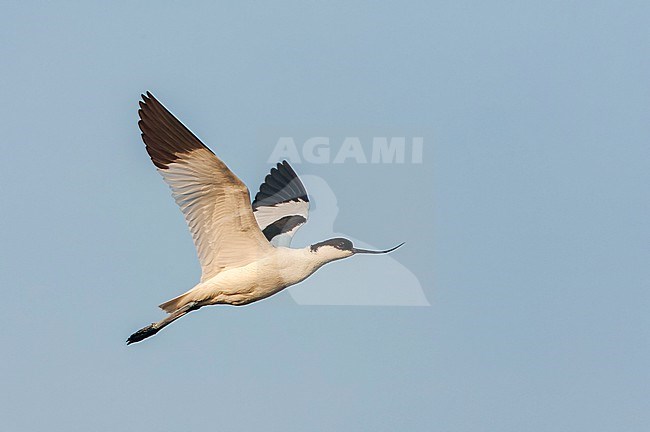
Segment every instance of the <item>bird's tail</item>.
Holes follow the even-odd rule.
[[[163,328],[190,312],[199,308],[196,302],[192,302],[175,311],[162,320],[142,328],[131,335],[127,340],[127,345],[141,341],[156,334]]]
[[[184,306],[183,304],[188,300],[186,296],[190,293],[188,292],[180,295],[166,302],[159,305],[161,309],[170,314]]]

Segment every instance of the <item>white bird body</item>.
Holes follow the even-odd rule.
[[[164,319],[141,329],[129,337],[127,344],[138,342],[157,333],[161,329],[188,313],[204,306],[220,304],[245,305],[268,297],[307,278],[326,263],[349,257],[357,253],[387,253],[397,248],[384,251],[369,251],[355,248],[349,240],[340,238],[330,239],[302,249],[294,249],[287,247],[296,231],[308,220],[309,199],[302,183],[287,161],[283,161],[270,171],[252,203],[247,186],[212,152],[159,102],[148,92],[140,104],[140,127],[144,143],[152,161],[172,191],[172,195],[184,215],[190,229],[202,270],[201,281],[189,291],[160,305],[169,315]]]
[[[172,312],[192,302],[196,302],[202,306],[219,304],[244,305],[266,298],[304,280],[325,264],[335,259],[345,258],[345,254],[334,248],[320,249],[320,252],[312,252],[309,247],[300,249],[278,247],[272,249],[264,256],[244,266],[225,270],[213,277],[200,283],[184,294],[160,306],[165,310]]]

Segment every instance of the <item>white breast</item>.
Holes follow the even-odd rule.
[[[319,266],[314,259],[314,254],[307,249],[294,249],[278,247],[259,260],[242,267],[226,270],[199,284],[188,293],[194,301],[199,301],[208,304],[231,304],[238,305],[247,304],[265,298],[278,292],[305,279],[313,273]]]

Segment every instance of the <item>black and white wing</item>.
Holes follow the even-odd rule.
[[[262,234],[251,211],[249,191],[237,176],[191,132],[148,92],[142,98],[138,112],[140,117],[139,126],[142,132],[142,137],[152,161],[171,189],[173,197],[184,215],[190,229],[202,268],[202,282],[209,279],[225,269],[240,267],[255,261],[272,247]]]
[[[293,236],[301,226],[305,224],[308,218],[309,202],[308,196],[304,186],[295,172],[286,160],[276,165],[266,177],[253,201],[253,212],[259,226],[268,241],[275,246],[289,246]]]

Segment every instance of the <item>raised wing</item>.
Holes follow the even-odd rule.
[[[190,131],[148,92],[140,103],[139,125],[146,148],[154,164],[172,190],[172,195],[185,217],[190,229],[202,268],[201,281],[205,281],[225,269],[249,264],[270,250],[270,246],[257,224],[251,208],[249,191],[243,182]]]
[[[273,246],[289,246],[295,232],[306,223],[308,217],[309,201],[307,193],[304,186],[295,172],[286,160],[276,165],[266,177],[255,197],[253,204],[254,215],[258,224],[264,235]]]

